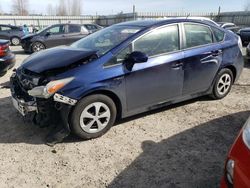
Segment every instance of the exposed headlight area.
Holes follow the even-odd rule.
[[[250,148],[250,117],[245,124],[243,129],[242,138],[243,136],[243,141],[248,148],[249,150]]]
[[[68,84],[75,78],[72,77],[67,78],[58,80],[51,81],[45,86],[39,86],[34,88],[30,90],[28,90],[28,94],[34,97],[40,98],[44,98],[46,99],[50,97],[56,93],[57,91],[61,89]]]

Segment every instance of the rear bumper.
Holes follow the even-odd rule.
[[[238,80],[243,70],[244,66],[244,58],[241,52],[240,52],[236,60],[236,64],[235,62],[234,65],[236,69],[236,77],[234,81],[235,82]]]
[[[4,57],[0,57],[0,73],[3,73],[10,69],[14,67],[16,61],[15,56],[14,54],[10,53],[10,54]]]

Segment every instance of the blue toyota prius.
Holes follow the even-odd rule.
[[[70,46],[65,46],[49,49],[32,55],[24,61],[22,65],[14,72],[11,78],[11,88],[13,105],[23,116],[31,118],[35,123],[43,126],[56,123],[60,120],[66,128],[82,138],[87,139],[99,137],[109,130],[114,123],[116,119],[126,117],[203,95],[209,95],[215,99],[221,99],[229,93],[232,85],[239,77],[243,68],[242,46],[240,38],[232,32],[225,30],[206,20],[202,21],[190,18],[125,22],[108,27],[86,37],[74,43]]]

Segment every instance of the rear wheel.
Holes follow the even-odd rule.
[[[78,103],[72,112],[71,115],[70,121],[71,127],[74,133],[80,137],[84,139],[89,139],[96,138],[103,135],[104,134],[111,128],[115,121],[117,112],[115,103],[114,103],[112,99],[107,96],[99,94],[95,94],[97,95],[91,95],[84,98]]]
[[[16,37],[12,37],[11,40],[10,40],[12,45],[16,46],[20,45],[21,41],[20,38]]]
[[[221,99],[225,97],[230,92],[233,82],[233,74],[231,70],[227,68],[221,70],[220,71],[217,75],[215,83],[214,82],[212,97],[215,99]]]
[[[46,48],[44,44],[40,42],[36,42],[32,44],[32,52],[38,52],[42,50],[45,50]]]

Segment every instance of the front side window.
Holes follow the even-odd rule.
[[[123,63],[126,57],[132,52],[132,48],[130,44],[129,46],[124,49],[123,49],[113,58],[107,63],[106,62],[105,66],[109,66]]]
[[[160,54],[167,53],[179,50],[179,37],[178,26],[176,25],[171,25],[173,26],[169,26],[162,28],[157,29],[144,36],[140,38],[134,42],[134,51],[140,51],[148,55],[149,56],[159,55]]]
[[[186,40],[185,48],[189,48],[199,46],[208,44],[213,43],[213,40],[212,33],[209,27],[201,25],[195,24],[184,24],[184,28],[185,32]]]
[[[48,32],[53,35],[60,34],[66,33],[65,32],[65,26],[61,26],[63,25],[59,26],[56,26],[49,29]]]

